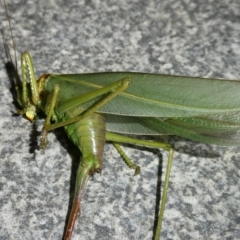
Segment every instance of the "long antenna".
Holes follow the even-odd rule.
[[[5,37],[3,29],[1,29],[1,33],[4,47],[6,53],[7,59],[11,61],[12,62],[11,56],[8,45],[7,46],[7,41]]]
[[[8,19],[9,28],[11,35],[12,42],[14,53],[15,62],[15,66],[16,70],[18,69],[17,64],[17,59],[16,50],[16,46],[13,34],[12,27],[10,20],[10,17],[8,11],[7,5],[5,0],[4,1],[4,6],[5,6],[7,21]],[[11,55],[9,54],[10,55],[10,59],[11,59]]]

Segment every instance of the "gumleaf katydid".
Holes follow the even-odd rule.
[[[129,87],[136,86],[131,90],[129,95],[123,93],[128,93],[128,89],[99,110],[104,115],[107,120],[107,126],[109,130],[126,133],[141,134],[155,135],[157,133],[174,134],[198,141],[210,143],[216,143],[224,145],[233,145],[238,143],[237,132],[239,127],[237,122],[238,116],[238,107],[233,100],[237,98],[237,92],[238,82],[229,89],[226,87],[232,84],[229,82],[221,83],[217,81],[200,79],[176,78],[169,76],[156,75],[156,80],[159,76],[163,80],[165,76],[168,83],[172,78],[176,80],[168,85],[173,85],[178,82],[180,86],[185,86],[184,79],[195,83],[197,87],[195,94],[199,93],[198,97],[204,96],[204,98],[195,97],[200,106],[189,106],[186,102],[184,98],[179,100],[179,96],[176,96],[176,92],[170,93],[170,98],[176,97],[177,102],[171,103],[164,99],[160,108],[156,107],[156,112],[159,108],[161,113],[166,112],[174,115],[160,115],[152,116],[151,113],[157,113],[150,107],[142,108],[142,103],[146,102],[135,97],[131,98],[132,91],[140,89],[141,81],[135,80],[145,76],[150,85],[153,75],[145,74],[147,75],[127,73],[105,73],[103,74],[71,75],[70,78],[80,79],[84,78],[83,82],[89,84],[91,78],[99,79],[90,86],[87,86],[93,91],[102,87],[102,84],[109,82],[112,83],[124,78],[130,78],[132,83]],[[68,78],[68,76],[57,75],[45,76],[51,80],[46,85],[51,90],[55,88],[54,80],[59,86],[61,91],[61,81]],[[206,96],[213,94],[213,90],[217,86],[222,86],[222,93],[217,100],[212,98],[213,103],[205,101],[199,102],[199,99],[204,100]],[[73,106],[76,99],[67,98],[66,102],[58,107],[64,112],[69,108],[65,105],[71,105],[69,109],[75,109],[81,102],[77,99],[77,106]],[[216,86],[209,87],[209,93],[199,91],[200,81],[206,86],[206,83],[215,82]],[[84,111],[90,108],[88,104],[93,104],[94,98],[91,103],[87,102],[82,105]],[[216,106],[216,102],[221,104],[222,99],[229,101],[225,106]],[[116,126],[120,121],[126,127],[120,131]],[[132,108],[136,109],[137,115],[132,116],[126,111],[128,110],[132,113]],[[126,116],[118,115],[116,111],[122,108]],[[164,84],[162,84],[163,88],[154,86],[154,90],[162,90],[166,93],[164,89]],[[126,109],[125,101],[134,105]],[[149,103],[149,106],[153,105],[153,107],[159,103],[154,98],[155,103]],[[231,93],[232,97],[225,99],[227,92]],[[150,101],[154,95],[151,89]],[[194,99],[190,99],[189,103],[195,103]],[[58,97],[56,99],[64,99],[64,96]],[[133,102],[138,99],[141,104]],[[206,105],[206,109],[202,108],[204,102]],[[30,119],[31,117],[31,111],[28,111]],[[58,108],[53,105],[56,111]],[[119,102],[124,104],[119,106]],[[57,121],[57,116],[53,116]],[[45,129],[49,128],[47,124]],[[142,131],[139,131],[140,125]],[[188,92],[192,92],[191,88]],[[140,106],[137,110],[136,106]],[[78,84],[75,81],[75,86]],[[80,111],[80,108],[75,111]],[[180,88],[177,89],[182,92]],[[142,91],[140,95],[142,98]],[[145,109],[152,112],[145,111]],[[42,142],[44,146],[45,141]]]
[[[45,147],[47,141],[46,136],[47,131],[64,126],[69,137],[79,148],[83,155],[77,177],[74,202],[64,239],[70,239],[72,234],[74,224],[88,179],[96,172],[101,172],[102,153],[105,141],[112,141],[124,159],[130,162],[117,143],[128,143],[161,148],[169,152],[168,163],[162,203],[155,239],[159,239],[163,214],[167,193],[167,189],[173,153],[173,149],[168,144],[141,140],[123,136],[117,133],[146,134],[154,135],[161,134],[167,134],[176,135],[200,142],[224,145],[239,145],[239,133],[240,125],[238,121],[240,110],[240,104],[237,100],[239,82],[235,81],[193,78],[139,73],[102,73],[63,75],[45,74],[36,81],[31,58],[27,51],[22,56],[22,73],[23,85],[17,87],[19,104],[24,107],[19,113],[24,114],[32,121],[40,110],[47,115],[43,130],[41,147]],[[139,171],[136,165],[129,162],[129,166]],[[115,122],[121,122],[121,127],[115,127]],[[142,87],[147,80],[147,86]],[[54,124],[49,123],[52,118]],[[184,91],[180,90],[184,87]]]

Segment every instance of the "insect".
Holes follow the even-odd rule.
[[[131,86],[133,86],[134,82],[134,79],[131,79],[135,77],[132,76],[130,77],[132,82],[133,82]],[[85,76],[86,78],[91,75],[82,75]],[[148,76],[148,80],[150,77],[149,76],[150,76],[152,75],[148,75]],[[60,81],[60,79],[57,79],[57,81]],[[124,78],[125,75],[121,76]],[[116,82],[111,80],[110,80],[112,82]],[[179,123],[182,121],[178,121]],[[201,121],[201,120],[202,119],[198,120]],[[183,124],[185,123],[180,123]],[[113,74],[112,76],[114,76]],[[238,127],[237,125],[236,127]],[[227,138],[226,140],[228,140]],[[128,75],[129,75],[129,74],[128,73]],[[93,76],[94,76],[94,75],[93,74]],[[140,75],[139,74],[139,76],[140,76]],[[225,88],[224,87],[224,89],[225,89]],[[117,99],[117,98],[116,97],[116,99]],[[220,100],[219,99],[219,101],[220,101]],[[112,102],[113,102],[113,101],[112,100]],[[232,105],[232,102],[231,103]],[[167,122],[167,121],[166,120],[166,122]],[[151,123],[151,125],[152,125],[152,124]]]

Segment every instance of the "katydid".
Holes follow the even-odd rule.
[[[22,74],[23,82],[22,86],[17,86],[18,94],[18,100],[23,109],[18,112],[24,114],[31,120],[35,119],[40,111],[46,113],[46,121],[43,128],[41,147],[45,147],[47,142],[46,135],[48,131],[63,126],[70,138],[79,148],[83,154],[83,158],[78,173],[76,187],[76,196],[73,207],[73,212],[70,217],[69,227],[66,232],[65,239],[70,239],[76,215],[88,178],[95,172],[100,172],[102,151],[105,140],[112,141],[129,166],[138,171],[139,167],[131,163],[118,144],[122,142],[160,148],[169,151],[169,165],[166,178],[161,211],[159,218],[158,232],[154,238],[158,239],[159,235],[166,197],[166,193],[173,151],[167,143],[150,142],[119,135],[129,133],[133,135],[176,135],[196,141],[224,145],[239,145],[238,134],[240,126],[238,122],[240,105],[237,101],[239,82],[184,77],[168,76],[155,74],[133,73],[104,73],[61,75],[49,74],[43,76],[36,80],[30,55],[26,51],[22,56]],[[92,147],[99,144],[97,148]],[[90,162],[88,156],[92,157]]]
[[[142,134],[149,135],[167,134],[176,135],[196,141],[225,145],[239,145],[239,135],[240,125],[238,121],[240,113],[240,105],[238,98],[240,82],[225,80],[207,79],[139,73],[122,73],[118,72],[112,73],[74,74],[63,75],[45,74],[36,80],[30,53],[24,52],[21,57],[23,86],[17,86],[18,100],[23,109],[18,111],[32,121],[36,118],[40,110],[46,114],[46,119],[42,133],[41,147],[45,148],[47,141],[47,131],[63,126],[68,136],[79,148],[83,155],[78,171],[76,185],[74,201],[64,239],[71,239],[74,225],[89,177],[96,173],[100,173],[102,169],[102,157],[105,141],[111,141],[131,168],[138,172],[139,167],[132,163],[121,149],[118,143],[127,143],[160,148],[169,152],[168,163],[161,208],[159,215],[159,221],[154,239],[159,239],[163,214],[167,195],[167,190],[173,155],[173,150],[170,145],[164,143],[147,141],[119,135],[129,133],[136,135]],[[120,128],[116,126],[115,122],[121,122]]]

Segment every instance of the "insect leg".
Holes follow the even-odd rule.
[[[40,145],[40,149],[45,149],[47,144],[47,131],[45,130],[45,126],[50,124],[50,121],[53,116],[54,111],[54,107],[55,107],[59,90],[59,85],[55,85],[50,95],[48,96],[48,100],[45,107],[45,111],[47,114],[45,122],[42,129],[41,136]]]
[[[169,144],[159,142],[137,139],[110,132],[106,132],[106,139],[107,141],[111,141],[115,143],[127,143],[136,145],[140,145],[148,147],[159,148],[161,148],[169,152],[168,159],[167,167],[166,171],[164,184],[162,198],[158,217],[157,221],[157,225],[154,236],[154,240],[158,240],[160,236],[161,230],[164,211],[167,197],[167,193],[170,175],[171,167],[172,166],[173,154],[174,152],[172,148]],[[122,155],[120,152],[121,156],[123,156],[126,154]]]
[[[52,124],[43,126],[47,132],[48,131],[64,126],[68,125],[72,123],[77,122],[95,112],[122,92],[128,87],[130,83],[130,79],[127,77],[113,84],[95,91],[89,93],[83,96],[87,98],[84,100],[83,98],[83,102],[79,101],[78,105],[82,104],[84,102],[89,101],[97,97],[109,92],[109,95],[108,95],[100,101],[88,109],[82,114],[81,115],[62,122]],[[82,99],[82,95],[78,97]],[[114,88],[112,87],[114,84]],[[109,87],[111,87],[110,91]],[[59,108],[61,109],[61,105]]]
[[[120,145],[114,142],[113,143],[113,144],[116,149],[124,160],[128,167],[135,170],[134,176],[138,175],[140,172],[140,167],[137,165],[133,163],[132,162],[130,158],[128,157],[120,146]]]
[[[32,59],[29,53],[28,52],[24,52],[21,56],[21,63],[22,75],[23,95],[22,94],[23,102],[26,106],[31,96],[31,101],[35,104],[33,105],[37,105],[39,101],[39,91],[38,87],[35,73],[33,64]],[[31,93],[28,92],[27,88],[27,84],[29,81],[31,88]]]

